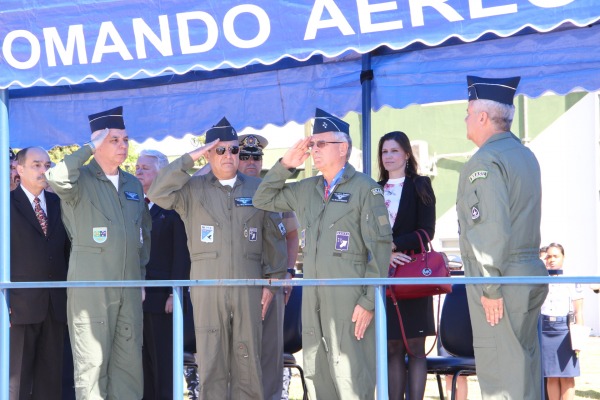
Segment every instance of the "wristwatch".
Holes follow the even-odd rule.
[[[295,268],[288,268],[287,270],[287,274],[288,272],[292,277],[293,278],[295,277],[296,273],[296,272]]]

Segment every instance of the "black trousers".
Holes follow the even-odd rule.
[[[10,377],[9,386],[10,400],[62,400],[62,392],[63,348],[66,323],[55,320],[49,311],[44,321],[36,324],[13,324],[10,329]]]

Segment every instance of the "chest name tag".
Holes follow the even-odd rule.
[[[201,242],[208,243],[213,243],[214,241],[214,226],[202,225],[201,226]]]
[[[488,172],[489,171],[479,170],[481,171],[476,171],[470,175],[468,179],[469,179],[470,183],[473,183],[476,179],[483,178],[483,179],[487,178]]]
[[[140,197],[138,194],[138,193],[126,191],[124,193],[127,200],[136,201],[140,201]]]
[[[349,202],[351,195],[352,194],[348,193],[335,192],[331,194],[330,202],[334,202],[347,203]]]
[[[249,229],[248,240],[251,242],[256,242],[257,240],[258,233],[258,229],[256,228],[250,227]]]
[[[107,227],[94,227],[93,230],[93,240],[97,243],[101,243],[99,244],[106,242],[107,238]]]
[[[336,233],[336,237],[335,250],[342,251],[348,251],[349,247],[350,233],[348,232],[337,231]]]
[[[253,206],[252,199],[251,197],[238,197],[234,199],[235,201],[235,205],[238,207],[249,207]]]

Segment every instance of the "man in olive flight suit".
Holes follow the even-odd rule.
[[[238,173],[239,149],[237,132],[224,117],[206,133],[206,145],[184,155],[161,170],[148,192],[148,197],[164,209],[176,209],[185,225],[192,264],[191,279],[234,279],[283,278],[286,273],[285,229],[278,214],[265,212],[254,207],[251,199],[261,180]],[[261,351],[262,322],[277,288],[251,286],[231,287],[204,287],[192,286],[191,293],[194,315],[200,383],[200,399],[217,399],[254,400],[263,398],[260,355]],[[207,157],[212,169],[206,175],[191,177],[187,172],[202,155]]]
[[[391,230],[381,187],[369,177],[358,172],[347,162],[351,148],[349,124],[317,108],[312,137],[298,141],[265,176],[254,197],[254,206],[272,211],[296,211],[301,227],[300,240],[304,255],[304,277],[313,279],[350,278],[375,278],[386,277],[391,253]],[[375,326],[372,322],[374,311],[374,287],[319,286],[303,288],[302,310],[304,367],[310,399],[373,399],[376,378]],[[286,184],[294,169],[303,163],[309,156],[310,148],[315,166],[324,175],[305,179],[299,182]]]
[[[467,135],[479,148],[466,164],[461,172],[457,197],[457,208],[461,254],[467,277],[547,276],[547,272],[538,255],[540,243],[541,195],[540,167],[534,155],[510,130],[514,113],[513,98],[520,78],[490,79],[468,76],[469,101],[466,120]],[[479,382],[483,399],[541,400],[541,361],[537,327],[540,310],[547,293],[547,285],[509,285],[488,284],[466,286],[473,331],[473,341]]]
[[[92,133],[91,141],[46,172],[49,184],[61,200],[63,222],[72,241],[72,246],[67,280],[71,281],[144,280],[146,263],[149,259],[151,219],[144,197],[142,186],[137,178],[119,168],[128,155],[128,138],[122,115],[122,107],[88,116]],[[143,394],[142,349],[142,290],[138,288],[68,288],[67,315],[75,368],[75,387],[77,399],[141,399]],[[93,154],[92,161],[84,165]]]

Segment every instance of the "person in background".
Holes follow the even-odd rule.
[[[122,106],[88,116],[91,130],[91,140],[48,170],[46,176],[50,185],[61,199],[62,217],[72,242],[68,276],[68,281],[142,280],[145,276],[145,266],[149,259],[151,221],[142,186],[138,179],[119,168],[128,156],[129,141],[123,117]],[[143,394],[142,343],[142,289],[134,287],[68,288],[67,315],[74,361],[76,396],[78,400],[99,399],[141,399]]]
[[[283,388],[283,352],[284,348],[283,329],[285,305],[291,293],[292,286],[277,289],[272,304],[264,318],[263,323],[261,358],[262,375],[264,395],[264,400],[280,400]],[[254,134],[238,136],[240,148],[238,171],[249,176],[260,178],[263,162],[263,150],[268,144],[267,139],[260,135]],[[282,219],[286,232],[287,262],[288,269],[285,279],[292,279],[296,273],[294,268],[298,253],[298,235],[297,231],[299,224],[293,212],[288,212],[282,214]]]
[[[580,376],[580,368],[578,354],[572,347],[569,327],[571,315],[575,324],[583,325],[583,290],[580,284],[551,284],[549,286],[549,293],[541,309],[542,331],[542,363],[544,376],[546,380],[546,392],[549,400],[575,400],[575,377]],[[550,276],[558,276],[563,274],[563,265],[565,254],[563,246],[557,243],[552,243],[547,246],[546,266]]]
[[[47,184],[45,174],[51,163],[46,151],[37,147],[30,147],[21,150],[15,158],[21,182],[10,194],[10,256],[10,278],[12,282],[66,281],[70,244],[61,216],[59,197],[46,191]],[[34,289],[10,289],[10,364],[9,399],[14,400],[62,400],[63,347],[66,324],[66,290],[62,288],[38,288]]]
[[[383,188],[384,196],[393,237],[390,270],[400,268],[411,260],[410,252],[419,253],[421,250],[420,239],[426,244],[427,238],[418,229],[424,229],[431,239],[434,235],[436,218],[435,211],[435,198],[430,179],[418,174],[418,166],[408,136],[399,130],[385,134],[380,138],[378,147],[379,183]],[[394,302],[390,297],[386,299],[388,351],[388,388],[390,400],[404,399],[407,392],[410,399],[423,400],[427,375],[427,368],[425,356],[425,337],[435,335],[432,296],[407,300],[398,300],[397,305],[400,311],[406,340],[405,344]],[[408,355],[408,368],[404,360]]]
[[[480,149],[465,163],[460,175],[456,206],[458,221],[460,249],[466,277],[548,276],[544,264],[539,258],[541,209],[541,174],[539,164],[535,156],[510,130],[514,114],[513,100],[520,78],[492,79],[468,76],[468,104],[466,122],[467,137]],[[523,284],[515,285],[491,283],[466,286],[473,333],[473,342],[479,382],[483,399],[499,399],[539,400],[542,396],[541,358],[537,328],[538,317],[548,289],[546,284]]]
[[[144,315],[143,333],[144,400],[170,400],[173,395],[173,298],[171,287],[146,287],[143,305]],[[162,209],[145,196],[152,217],[151,246],[150,258],[146,268],[145,280],[190,280],[190,258],[187,246],[187,238],[182,220],[175,211]],[[141,183],[146,195],[160,169],[168,165],[168,158],[162,153],[155,150],[142,150],[137,158],[135,175]],[[188,290],[184,287],[183,294],[184,306],[189,302]],[[184,307],[185,312],[189,307]]]
[[[9,149],[10,171],[10,191],[14,190],[19,184],[20,182],[20,177],[17,170],[17,163],[16,156],[14,152],[10,147]]]
[[[254,205],[259,208],[277,212],[296,211],[301,224],[300,242],[304,252],[303,277],[321,279],[344,278],[378,278],[386,276],[391,252],[391,231],[381,187],[369,177],[355,170],[348,162],[352,146],[348,123],[317,108],[312,136],[301,140],[291,147],[266,175],[253,198]],[[324,286],[303,288],[302,305],[302,345],[306,380],[310,399],[373,399],[375,387],[375,329],[372,323],[375,303],[373,286]],[[292,183],[285,183],[297,167],[303,164],[311,154],[315,167],[323,174]]]
[[[192,261],[191,279],[279,279],[285,277],[286,269],[285,230],[278,214],[265,212],[254,207],[251,199],[261,180],[238,173],[239,147],[237,133],[226,118],[222,119],[206,132],[206,145],[185,154],[161,170],[148,191],[148,197],[162,208],[176,210],[184,222],[188,239],[188,247]],[[276,287],[242,286],[193,287],[191,291],[194,314],[201,399],[263,399],[260,355],[262,336],[262,323],[276,291]],[[205,175],[192,177],[187,172],[201,156],[206,156],[212,170]]]

